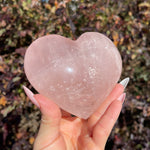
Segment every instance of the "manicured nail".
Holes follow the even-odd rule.
[[[125,89],[129,82],[130,78],[128,77],[124,79],[120,82],[121,86],[122,84],[124,88]]]
[[[126,95],[126,93],[124,93],[120,95],[117,99],[117,100],[122,102],[123,103],[125,99]]]
[[[40,106],[36,99],[35,100],[34,95],[31,91],[31,89],[30,91],[27,87],[23,86],[23,88],[25,92],[28,97],[32,102],[34,104],[39,108],[40,108]]]

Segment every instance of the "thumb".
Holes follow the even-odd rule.
[[[41,123],[38,135],[36,139],[36,144],[41,144],[38,147],[41,145],[46,146],[46,145],[50,145],[56,139],[60,136],[60,125],[61,113],[59,108],[54,102],[43,96],[39,94],[35,94],[34,97],[37,101],[40,107],[40,108],[42,115]]]
[[[59,128],[61,116],[61,113],[59,108],[54,102],[43,96],[39,94],[35,94],[37,95],[34,95],[34,97],[37,101],[40,107],[40,108],[42,115],[41,123],[40,128],[38,135],[39,136],[42,138],[47,137],[48,141],[49,140],[53,137],[58,136],[59,132]]]
[[[34,97],[38,103],[40,107],[41,113],[42,113],[41,126],[42,124],[46,125],[44,124],[49,124],[50,126],[59,127],[61,116],[61,112],[59,108],[54,102],[43,96],[39,94],[35,94]]]
[[[60,136],[60,128],[61,112],[59,108],[54,102],[43,96],[39,94],[35,94],[35,96],[27,87],[23,86],[25,92],[31,101],[39,108],[40,108],[42,115],[42,117],[39,131],[34,144],[34,149],[41,149],[47,147],[56,141]]]

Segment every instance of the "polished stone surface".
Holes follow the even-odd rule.
[[[109,94],[115,85],[118,81],[120,77],[122,69],[122,61],[119,53],[117,49],[114,45],[112,41],[102,34],[95,32],[89,32],[82,34],[75,42],[69,39],[58,35],[50,35],[42,37],[33,42],[29,47],[25,55],[24,66],[26,75],[29,81],[36,90],[41,94],[47,97],[52,100],[63,109],[79,117],[86,119],[96,110]]]

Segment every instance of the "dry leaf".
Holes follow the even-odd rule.
[[[6,97],[4,96],[3,95],[0,99],[0,105],[5,106],[7,103]]]
[[[34,137],[30,137],[29,142],[31,145],[34,143],[35,138]]]
[[[142,2],[144,3],[140,3],[139,6],[140,7],[150,7],[150,3],[146,2]]]
[[[123,36],[120,40],[120,43],[118,44],[122,45],[124,41],[124,37]]]
[[[1,111],[1,115],[2,113],[3,117],[6,117],[8,113],[9,113],[15,109],[15,105],[11,106],[11,105],[7,107],[2,110]]]
[[[51,5],[47,3],[45,4],[45,8],[51,10]]]
[[[136,54],[132,54],[131,57],[131,59],[135,59],[137,55]]]
[[[114,32],[112,36],[114,41],[115,46],[117,46],[119,42],[119,36],[117,32]]]
[[[55,0],[54,5],[55,3],[56,10],[58,8],[58,4],[57,0]]]
[[[56,10],[56,7],[55,6],[51,8],[51,13],[53,13],[54,14]]]
[[[19,139],[23,137],[24,133],[20,132],[16,134],[17,139]]]
[[[26,48],[24,47],[20,47],[22,48],[18,48],[14,51],[17,53],[21,55],[22,56],[24,56],[26,51]]]
[[[5,72],[4,67],[0,65],[0,72],[6,73]]]
[[[0,23],[0,27],[5,27],[6,25],[6,21],[4,20],[3,19]]]

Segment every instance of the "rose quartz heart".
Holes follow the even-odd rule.
[[[55,102],[59,106],[63,109],[79,117],[86,119],[96,110],[109,94],[115,85],[118,81],[120,77],[122,68],[122,61],[119,53],[117,49],[112,42],[112,41],[102,34],[94,32],[89,32],[82,34],[75,42],[69,39],[58,35],[50,35],[42,37],[33,42],[29,47],[26,52],[24,64],[26,76],[34,88],[41,94],[47,97]]]

